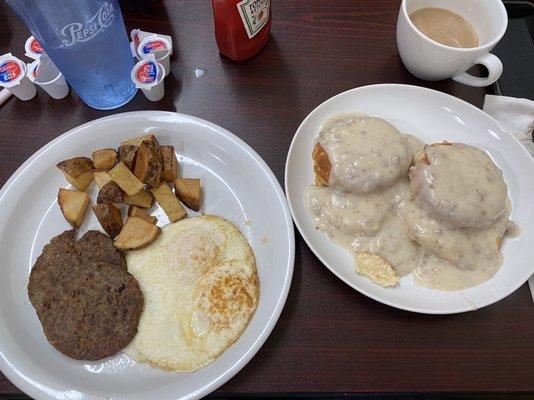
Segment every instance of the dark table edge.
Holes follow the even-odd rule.
[[[362,393],[340,392],[302,392],[298,393],[290,392],[262,393],[228,393],[223,392],[209,395],[208,394],[207,399],[253,399],[257,400],[266,399],[351,399],[414,399],[418,400],[425,399],[449,400],[479,399],[483,400],[494,399],[530,399],[534,398],[534,392],[466,392],[462,393],[448,392],[427,392],[423,393],[393,392],[374,392]],[[4,394],[0,394],[0,400],[26,400],[31,398],[23,394],[16,394],[10,395]]]
[[[365,393],[359,392],[343,392],[286,392],[264,393],[227,393],[223,392],[211,394],[206,398],[217,399],[241,399],[248,398],[257,400],[260,399],[280,399],[284,398],[303,399],[336,399],[340,398],[359,399],[424,399],[428,398],[435,399],[493,399],[516,398],[534,398],[534,392],[456,392],[369,392]]]

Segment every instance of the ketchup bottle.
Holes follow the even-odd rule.
[[[272,20],[271,7],[271,0],[212,0],[214,15],[216,42],[220,53],[233,60],[240,61],[247,59],[255,55],[266,43],[270,35],[271,24]]]

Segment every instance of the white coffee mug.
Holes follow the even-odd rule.
[[[456,81],[467,85],[479,87],[491,85],[500,77],[503,67],[501,61],[494,55],[489,53],[504,35],[508,22],[506,10],[501,0],[402,0],[397,23],[397,45],[400,56],[407,69],[414,75],[424,80],[434,81],[451,78]],[[459,15],[472,24],[478,34],[479,46],[474,48],[456,48],[441,44],[425,36],[412,22],[409,15],[417,10],[428,7],[444,8]],[[465,72],[475,64],[483,64],[489,72],[488,78],[476,77]]]

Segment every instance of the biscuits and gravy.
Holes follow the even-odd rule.
[[[445,143],[426,145],[412,135],[404,135],[386,121],[363,114],[355,113],[330,117],[324,122],[312,153],[316,183],[305,190],[304,201],[309,214],[314,220],[317,228],[334,242],[354,254],[357,264],[356,271],[384,286],[395,286],[401,277],[413,273],[420,285],[442,290],[459,290],[479,284],[491,278],[502,264],[502,256],[499,250],[502,238],[516,226],[509,219],[511,209],[502,172],[485,152],[474,147],[458,143]]]

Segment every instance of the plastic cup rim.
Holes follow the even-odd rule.
[[[54,83],[63,76],[61,72],[59,74],[50,80],[49,80],[45,82],[40,82],[36,80],[33,82],[40,86],[42,86],[49,85]],[[36,77],[35,79],[37,79]]]

